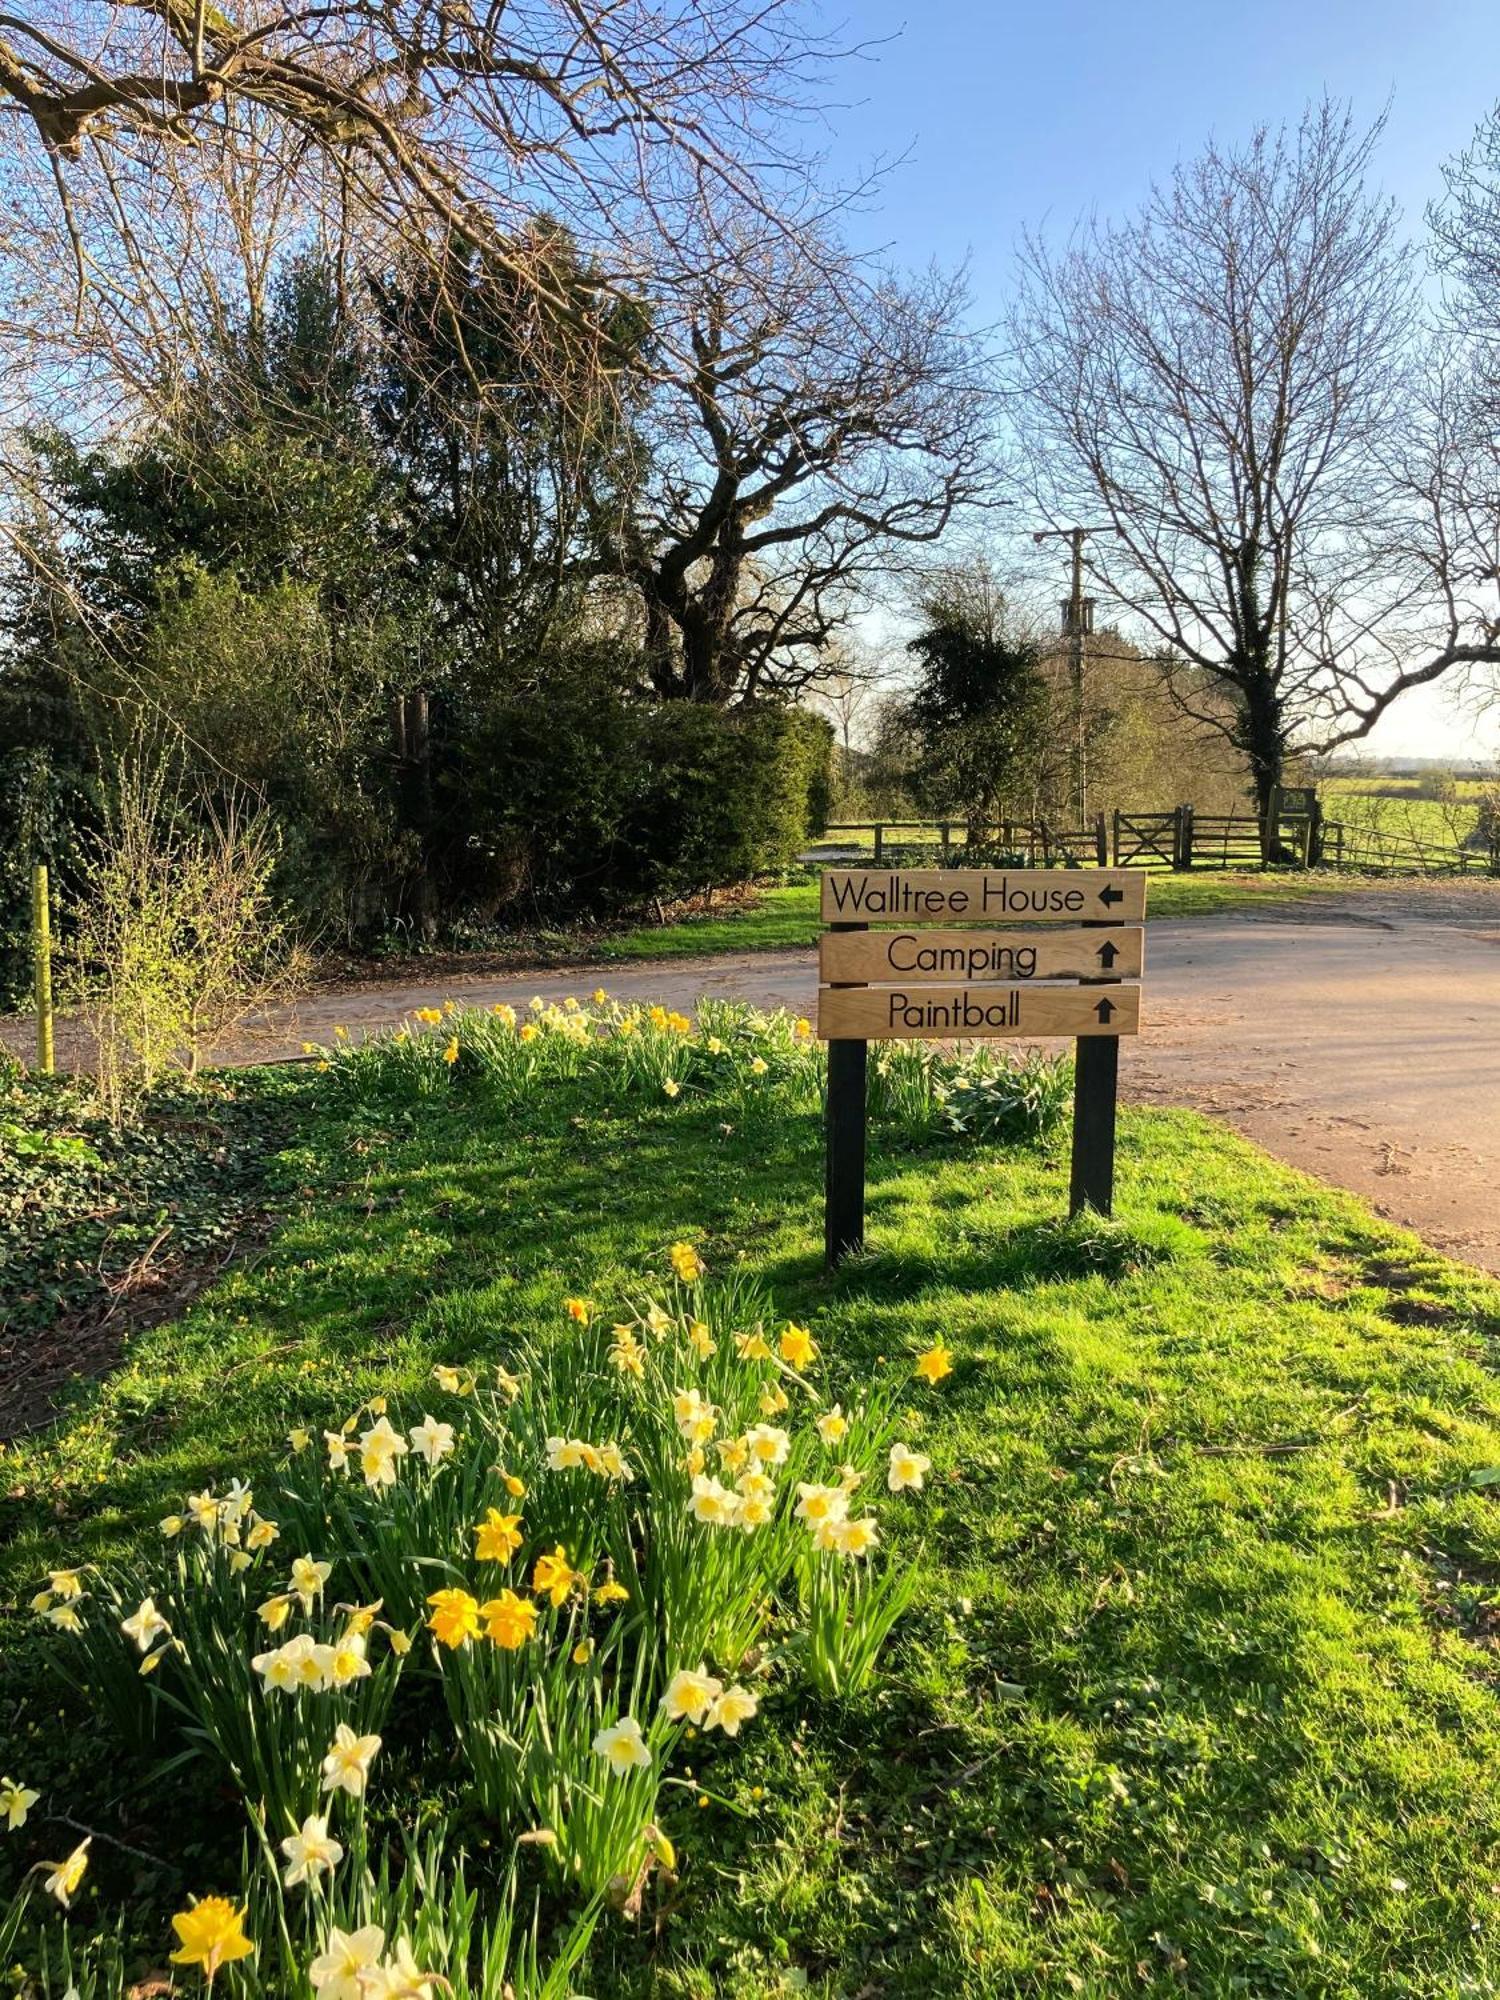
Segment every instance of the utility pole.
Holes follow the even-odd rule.
[[[1085,701],[1086,640],[1093,627],[1094,600],[1083,595],[1083,553],[1086,537],[1109,530],[1079,526],[1066,530],[1034,531],[1033,540],[1038,545],[1051,538],[1067,539],[1071,547],[1071,584],[1069,597],[1062,602],[1062,634],[1068,639],[1073,733],[1071,787],[1075,829],[1086,827],[1088,806],[1087,767],[1087,727]]]

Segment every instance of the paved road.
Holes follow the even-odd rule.
[[[1307,921],[1294,914],[1153,922],[1149,927],[1144,1032],[1123,1047],[1122,1088],[1135,1101],[1192,1104],[1210,1112],[1297,1166],[1364,1195],[1382,1214],[1416,1229],[1434,1246],[1500,1273],[1500,913],[1444,920],[1402,914],[1374,917],[1349,913]],[[409,1008],[450,994],[466,1003],[586,992],[600,982],[619,995],[687,1007],[705,993],[812,1011],[814,956],[801,951],[648,964],[560,976],[467,977],[434,986],[410,983],[311,998],[257,1025],[228,1055],[249,1061],[295,1052],[303,1039],[327,1040],[338,1022],[357,1035],[391,1025]]]

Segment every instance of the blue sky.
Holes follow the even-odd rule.
[[[852,220],[852,233],[909,265],[970,259],[978,316],[996,318],[1005,298],[1015,245],[1028,225],[1064,231],[1081,213],[1123,213],[1210,136],[1240,137],[1257,123],[1296,119],[1305,101],[1326,89],[1372,120],[1389,100],[1389,120],[1378,158],[1378,177],[1418,231],[1425,202],[1440,191],[1440,162],[1463,146],[1500,91],[1500,3],[1487,0],[1264,0],[1252,10],[1217,0],[1035,0],[1023,7],[996,0],[928,0],[924,9],[895,0],[855,0],[847,10],[825,9],[850,37],[883,44],[841,72],[830,146],[834,174],[847,178],[878,155],[907,157],[886,183],[873,210]],[[1372,741],[1376,748],[1430,755],[1495,755],[1500,748],[1492,722],[1479,738],[1439,692],[1417,692]]]

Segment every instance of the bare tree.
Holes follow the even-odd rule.
[[[650,674],[658,696],[724,704],[797,689],[817,676],[826,646],[875,579],[886,580],[992,493],[992,398],[982,346],[963,330],[963,279],[934,273],[914,283],[870,273],[824,240],[814,262],[763,232],[752,245],[738,244],[659,303],[666,341],[691,358],[661,382],[645,421],[649,457],[618,546],[619,567],[641,593]]]
[[[1295,130],[1260,131],[1241,149],[1211,148],[1153,193],[1133,222],[1089,228],[1061,255],[1031,240],[1013,322],[1018,420],[1027,442],[1037,498],[1050,521],[1089,523],[1088,568],[1095,586],[1136,616],[1184,708],[1204,725],[1223,729],[1247,757],[1263,814],[1294,740],[1334,743],[1365,732],[1405,688],[1442,670],[1427,652],[1421,672],[1400,665],[1398,635],[1426,648],[1413,600],[1414,574],[1399,553],[1389,455],[1402,415],[1415,302],[1412,262],[1391,203],[1366,193],[1365,178],[1380,125],[1359,132],[1347,113],[1325,102],[1310,109]],[[1193,699],[1203,681],[1230,696],[1229,711]]]
[[[76,205],[76,189],[130,159],[148,173],[174,153],[219,145],[223,129],[252,110],[292,137],[297,153],[318,160],[349,202],[421,242],[458,232],[494,256],[517,255],[512,239],[524,217],[542,208],[573,223],[587,242],[622,239],[708,183],[769,214],[797,166],[783,141],[795,108],[833,47],[808,30],[794,0],[719,0],[668,8],[647,0],[520,0],[476,10],[461,0],[245,0],[227,12],[209,0],[142,0],[127,8],[97,0],[26,0],[0,19],[0,105],[13,159],[29,151],[45,165],[66,221],[80,290],[91,281],[98,247],[84,225],[100,218],[96,204]]]

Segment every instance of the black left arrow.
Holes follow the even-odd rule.
[[[1097,1019],[1103,1024],[1107,1024],[1112,1018],[1115,1009],[1113,1003],[1106,999],[1102,999],[1097,1005],[1095,1010]]]
[[[1111,968],[1119,954],[1114,944],[1107,940],[1096,954],[1102,966],[1106,969]]]
[[[1124,900],[1123,894],[1118,888],[1111,884],[1100,892],[1099,899],[1104,906],[1109,907]]]

